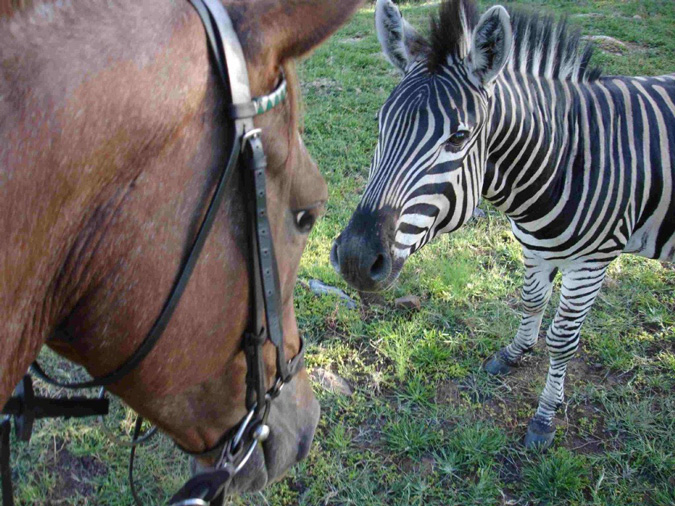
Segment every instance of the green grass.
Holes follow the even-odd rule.
[[[589,484],[586,460],[585,456],[575,456],[568,449],[560,448],[551,452],[542,459],[526,464],[523,473],[526,493],[535,500],[550,504],[567,504],[573,502],[582,504],[586,502],[583,493]]]
[[[329,369],[346,379],[355,391],[351,398],[315,389],[322,406],[322,417],[311,455],[284,480],[264,492],[233,500],[234,505],[489,505],[520,504],[675,505],[675,268],[626,254],[611,266],[606,284],[582,331],[582,351],[572,362],[554,450],[541,454],[525,452],[520,444],[544,381],[547,357],[541,345],[514,376],[499,381],[480,370],[483,360],[510,340],[517,329],[522,270],[520,249],[503,217],[484,205],[487,216],[424,248],[408,261],[398,283],[384,295],[386,306],[349,310],[335,297],[316,297],[299,285],[295,292],[298,321],[308,341],[307,367]],[[328,256],[332,239],[344,228],[365,184],[377,132],[375,114],[397,82],[396,74],[382,57],[373,30],[373,8],[366,9],[299,67],[305,98],[305,141],[329,183],[330,195],[326,217],[314,229],[300,268],[300,280],[320,279],[359,298],[331,269]],[[126,473],[127,452],[108,443],[90,422],[40,422],[31,445],[14,445],[13,460],[20,504],[130,505]],[[587,34],[610,35],[629,44],[621,55],[597,51],[595,61],[609,74],[649,75],[675,71],[675,2],[668,0],[519,0],[511,3],[568,16]],[[148,504],[160,504],[187,479],[186,459],[162,436],[139,452],[138,481]],[[434,3],[403,6],[404,15],[416,26],[425,28]],[[393,299],[412,293],[423,300],[420,312],[394,308]],[[131,419],[120,411],[122,429],[131,430]],[[557,299],[555,294],[544,323],[550,321]]]

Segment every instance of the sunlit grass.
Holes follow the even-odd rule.
[[[364,187],[377,133],[375,114],[397,82],[397,75],[381,56],[369,6],[299,68],[305,100],[305,141],[330,185],[327,214],[312,233],[300,267],[295,301],[299,325],[307,339],[307,367],[328,369],[348,380],[355,393],[350,397],[315,389],[322,406],[322,419],[309,458],[265,492],[233,500],[236,505],[272,506],[311,505],[535,505],[542,504],[675,505],[675,268],[629,255],[612,264],[606,284],[582,331],[582,352],[572,367],[554,449],[546,454],[526,453],[520,443],[542,387],[547,358],[541,343],[516,376],[498,381],[480,370],[483,360],[514,337],[518,323],[522,254],[505,218],[485,204],[487,216],[431,243],[408,261],[397,284],[384,294],[385,307],[350,309],[335,296],[316,297],[304,285],[313,278],[342,289],[358,302],[359,297],[333,270],[328,259],[331,242],[346,224]],[[40,422],[31,445],[15,445],[13,458],[20,504],[45,505],[56,496],[60,504],[127,505],[131,502],[126,477],[127,452],[111,444],[88,422]],[[621,56],[599,52],[595,58],[609,73],[656,74],[675,71],[675,2],[655,0],[520,0],[512,3],[569,16],[587,34],[609,35],[635,45]],[[139,451],[138,481],[148,505],[160,504],[187,479],[186,458],[164,437]],[[405,16],[424,32],[433,3],[402,6]],[[421,297],[421,311],[394,308],[393,299],[410,293]],[[549,323],[557,294],[544,321]],[[129,430],[129,419],[119,425]]]

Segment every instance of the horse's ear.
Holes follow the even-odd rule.
[[[501,72],[509,59],[513,43],[512,31],[509,14],[504,7],[498,5],[490,8],[483,14],[473,32],[472,41],[468,62],[471,70],[478,79],[484,86],[490,84]]]
[[[377,34],[384,54],[392,64],[404,73],[410,64],[424,57],[429,49],[429,44],[403,17],[398,8],[391,0],[377,0],[375,20]]]
[[[272,56],[279,63],[305,55],[324,41],[345,23],[365,0],[295,0],[291,2],[285,2],[277,0],[262,0],[249,5],[248,14],[256,25],[255,30],[262,43],[259,48],[262,52]]]

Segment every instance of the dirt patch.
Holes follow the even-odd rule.
[[[95,456],[89,455],[79,457],[75,456],[65,449],[62,441],[56,440],[55,449],[49,457],[48,463],[56,477],[54,489],[50,491],[50,499],[44,506],[50,506],[64,503],[65,499],[72,499],[76,496],[91,497],[95,495],[97,489],[96,478],[103,476],[108,472],[106,465]]]
[[[357,36],[341,39],[338,42],[341,44],[355,44],[361,42],[367,36],[363,35],[355,35]]]
[[[433,474],[437,463],[433,457],[427,455],[420,458],[413,459],[406,457],[404,457],[397,461],[398,467],[407,474],[423,477],[423,478]]]
[[[605,445],[606,439],[604,418],[597,407],[589,404],[579,404],[568,409],[566,414],[567,422],[565,429],[566,433],[564,446],[577,453],[588,454],[602,453],[606,450]]]
[[[499,470],[499,475],[506,485],[507,485],[521,481],[521,462],[517,460],[512,456],[504,455],[500,455],[496,457],[500,465]]]
[[[605,53],[615,55],[622,55],[631,52],[645,52],[647,48],[638,44],[621,41],[613,37],[602,35],[595,35],[591,36],[586,36],[582,37],[582,40],[591,41],[595,47]]]
[[[448,382],[442,383],[437,386],[435,399],[437,404],[456,404],[460,402],[460,391],[458,386],[453,380]]]
[[[322,368],[317,368],[311,372],[310,376],[314,383],[320,385],[325,390],[332,393],[348,396],[353,396],[353,390],[346,380],[333,372]]]
[[[331,95],[343,91],[343,88],[337,80],[329,78],[319,78],[317,79],[306,83],[302,83],[301,87],[304,94],[305,93],[312,92],[319,95]]]
[[[478,373],[469,376],[458,382],[450,381],[438,385],[436,392],[436,401],[441,404],[481,404],[479,418],[495,422],[504,429],[513,434],[524,433],[527,425],[536,408],[539,396],[544,385],[549,363],[545,343],[541,340],[533,352],[525,356],[518,367],[508,376],[499,378],[484,378]],[[569,364],[566,382],[566,404],[561,407],[555,420],[557,428],[564,436],[562,446],[581,453],[599,453],[606,450],[605,445],[607,437],[603,412],[600,406],[585,400],[582,396],[572,396],[573,391],[586,383],[610,386],[626,380],[626,378],[619,379],[583,352],[579,353]]]
[[[643,17],[639,15],[627,16],[616,14],[591,13],[581,13],[579,14],[575,14],[570,17],[575,18],[579,18],[577,19],[588,18],[592,19],[595,18],[607,18],[627,20],[631,19],[637,21],[642,21]]]
[[[384,295],[380,292],[358,292],[362,304],[362,308],[365,314],[368,318],[372,318],[374,315],[369,312],[369,310],[375,307],[386,307],[387,304]]]

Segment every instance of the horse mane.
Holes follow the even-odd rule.
[[[508,65],[512,69],[519,72],[560,80],[576,82],[597,80],[601,75],[600,68],[590,65],[594,45],[582,43],[579,29],[570,27],[565,18],[559,20],[549,15],[542,15],[530,10],[508,8],[513,30],[513,48]],[[473,31],[479,19],[475,0],[445,0],[441,5],[438,14],[431,19],[431,52],[429,58],[429,70],[436,73],[442,65],[447,64],[448,58],[463,59],[469,50],[466,41],[470,41]]]

